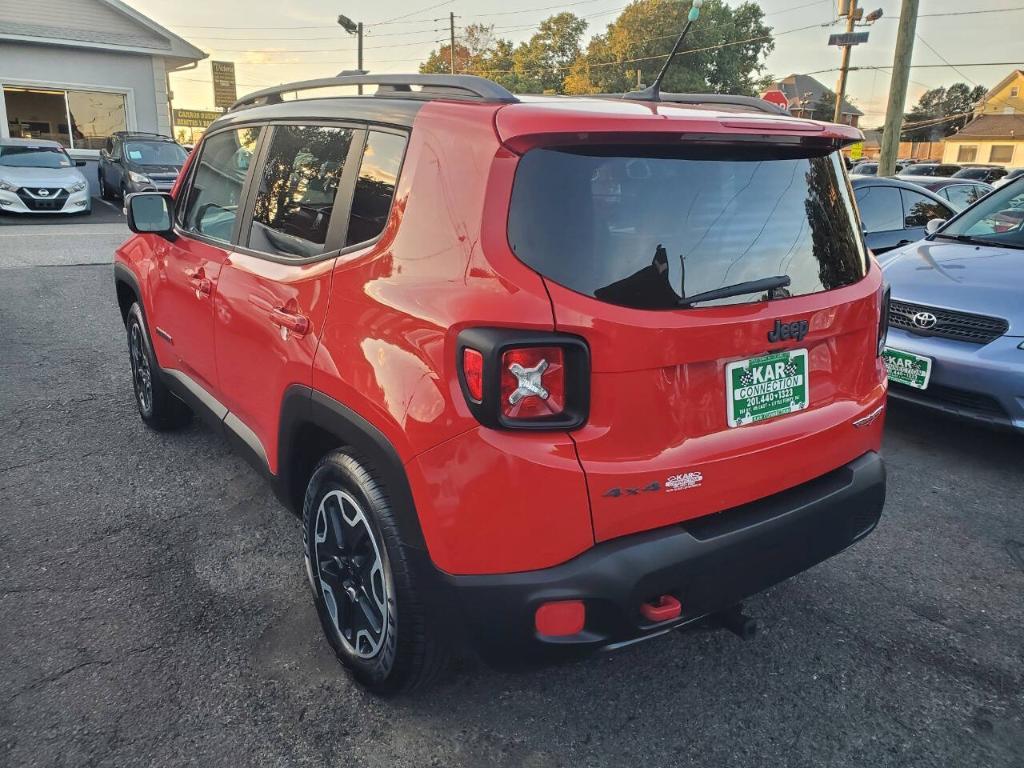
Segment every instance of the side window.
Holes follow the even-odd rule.
[[[961,208],[965,208],[977,200],[980,196],[979,191],[981,188],[974,185],[959,184],[949,186],[942,189],[940,194],[947,199],[957,207]]]
[[[111,146],[111,155],[114,160],[121,160],[121,139],[114,139]]]
[[[199,158],[184,200],[181,222],[185,229],[221,242],[230,243],[237,216],[242,189],[261,129],[257,127],[232,130],[216,134],[204,140]]]
[[[859,187],[855,193],[862,222],[867,232],[871,233],[876,232],[899,230],[903,230],[902,215],[902,204],[900,198],[899,190],[891,187],[877,186]]]
[[[257,191],[248,244],[250,248],[275,255],[306,257],[323,254],[335,199],[353,136],[353,129],[336,127],[281,125],[275,128]]]
[[[371,240],[379,235],[386,225],[395,191],[396,184],[406,145],[406,137],[372,130],[368,134],[355,188],[348,229],[346,245],[353,245]]]
[[[947,219],[952,217],[951,211],[944,206],[918,193],[908,190],[902,190],[905,221],[905,228],[912,228],[925,227],[931,219]]]

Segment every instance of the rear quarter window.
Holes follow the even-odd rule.
[[[589,147],[581,149],[534,149],[521,158],[514,183],[508,227],[509,243],[518,257],[542,275],[570,289],[618,305],[648,309],[677,309],[681,298],[749,281],[788,274],[792,283],[781,295],[804,295],[849,285],[866,275],[866,257],[839,154],[810,157],[781,157],[777,148],[715,149],[706,147],[668,150],[621,147]],[[752,293],[706,303],[733,304],[767,299],[764,294]]]

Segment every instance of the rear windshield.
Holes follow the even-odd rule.
[[[772,291],[772,298],[810,294],[851,284],[866,275],[866,257],[839,155],[779,158],[781,150],[775,148],[658,150],[618,147],[589,147],[585,149],[539,149],[528,152],[520,161],[513,190],[508,228],[510,245],[520,259],[543,275],[568,288],[610,303],[642,309],[676,309],[683,298],[750,281],[788,275],[790,286]],[[748,303],[768,299],[763,289],[695,305]]]

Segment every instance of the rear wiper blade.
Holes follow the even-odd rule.
[[[697,303],[761,292],[768,292],[770,297],[771,292],[778,289],[788,287],[791,283],[791,278],[787,275],[780,275],[736,284],[682,298],[678,302],[679,307],[689,307]]]

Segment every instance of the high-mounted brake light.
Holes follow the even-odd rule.
[[[484,363],[482,354],[478,350],[467,347],[463,349],[462,362],[462,368],[467,390],[471,398],[478,402],[483,401],[483,371]]]
[[[529,347],[518,349],[505,350],[502,357],[501,392],[501,405],[504,415],[510,419],[528,419],[559,415],[564,411],[566,370],[563,350],[558,347]]]
[[[586,422],[589,410],[590,384],[590,353],[586,342],[579,337],[565,334],[504,328],[474,328],[464,330],[458,335],[456,367],[468,408],[480,423],[491,428],[525,430],[562,430],[579,428]]]

